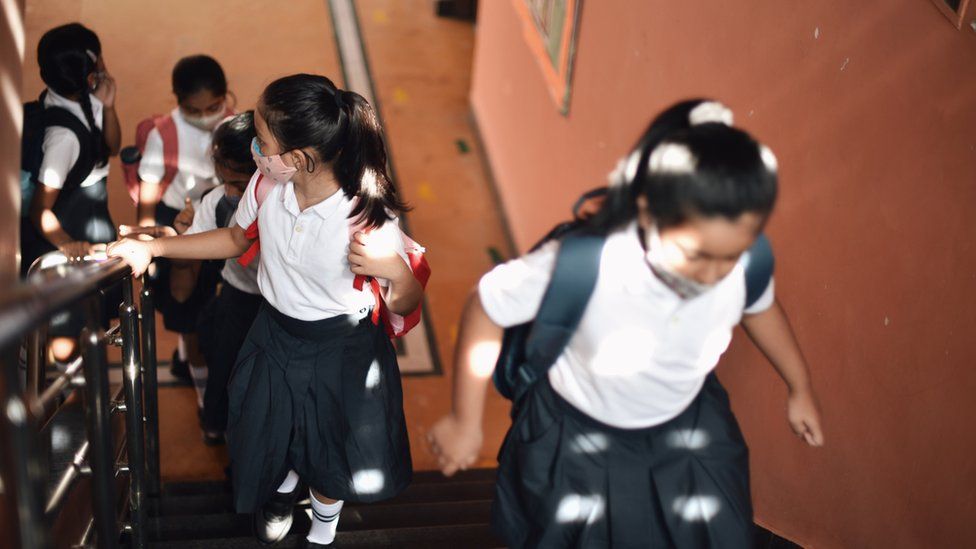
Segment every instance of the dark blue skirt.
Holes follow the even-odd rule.
[[[383,329],[372,324],[367,311],[363,318],[346,315],[317,321],[301,321],[282,314],[264,302],[241,350],[229,386],[229,410],[227,436],[237,512],[255,512],[267,501],[292,468],[307,485],[326,497],[355,502],[372,502],[391,498],[405,489],[412,479],[412,465],[402,403],[401,379],[393,346]]]
[[[729,405],[727,394],[712,373],[694,402],[680,415],[664,424],[644,429],[621,429],[602,424],[574,407],[553,391],[546,377],[539,381],[525,398],[500,451],[498,480],[491,521],[495,532],[513,548],[750,548],[752,544],[752,521],[747,448]]]

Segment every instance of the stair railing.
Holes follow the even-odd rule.
[[[92,518],[74,546],[116,548],[124,532],[132,548],[144,549],[147,535],[146,499],[159,493],[158,407],[154,313],[151,290],[143,280],[139,310],[134,303],[132,272],[120,259],[102,259],[69,264],[59,252],[51,252],[33,264],[27,281],[0,296],[0,452],[2,459],[0,495],[14,504],[19,545],[29,549],[52,547],[51,526],[59,508],[82,476],[90,478]],[[47,495],[42,487],[48,474],[43,468],[40,432],[56,417],[65,401],[78,389],[82,389],[87,438],[74,453],[74,458]],[[81,351],[50,383],[45,383],[48,373],[46,327],[54,315],[70,310],[85,317],[79,342]],[[102,328],[103,292],[119,285],[122,290],[118,324],[107,331]],[[122,348],[122,385],[114,395],[109,394],[109,366],[106,347],[111,343]],[[124,414],[125,438],[116,452],[112,434],[112,414]],[[117,508],[117,478],[128,477],[127,502]],[[19,352],[23,341],[26,353],[26,371],[22,380]]]

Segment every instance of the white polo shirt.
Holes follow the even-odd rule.
[[[603,423],[622,428],[641,428],[661,424],[677,416],[690,404],[730,343],[734,327],[740,322],[745,302],[745,256],[728,275],[706,293],[685,301],[656,278],[646,264],[636,222],[609,235],[603,248],[597,284],[578,329],[547,375],[554,390],[574,406]],[[552,241],[535,252],[496,267],[481,279],[478,292],[487,315],[499,326],[508,327],[528,322],[536,316],[555,264],[559,242]],[[775,301],[772,280],[765,293],[747,312],[756,313],[766,310]]]
[[[374,298],[367,284],[361,292],[353,287],[355,276],[350,269],[347,257],[349,244],[350,224],[348,217],[354,203],[340,191],[303,211],[299,209],[292,182],[278,186],[265,179],[261,185],[275,185],[261,205],[259,214],[254,188],[259,173],[254,174],[236,211],[236,223],[246,230],[257,217],[261,249],[258,273],[258,284],[261,294],[275,309],[293,318],[311,321],[347,314],[363,314],[374,305]],[[397,218],[368,234],[370,246],[398,254],[409,266]]]
[[[219,201],[226,193],[226,185],[219,185],[202,198],[199,207],[195,207],[195,211],[192,225],[187,230],[185,234],[192,234],[204,232],[218,228],[216,218],[216,208]],[[257,281],[258,263],[254,262],[247,267],[242,266],[236,259],[230,259],[225,262],[221,275],[226,283],[243,292],[256,295],[260,293]],[[233,223],[233,215],[230,222]]]
[[[200,129],[186,122],[178,106],[171,113],[175,123],[178,143],[178,169],[173,181],[163,194],[161,201],[170,208],[183,210],[185,199],[188,195],[196,206],[204,193],[217,184],[211,153],[212,132]],[[163,151],[163,143],[158,129],[153,128],[148,135],[139,168],[139,176],[141,180],[150,183],[159,183],[163,178],[165,169]]]
[[[54,126],[46,129],[42,145],[43,156],[37,177],[45,186],[58,189],[63,188],[66,177],[80,156],[80,143],[72,131],[64,127]],[[80,103],[68,99],[48,89],[44,101],[44,107],[60,107],[66,109],[79,119],[85,127],[90,129]],[[102,166],[96,166],[79,186],[87,187],[96,183],[107,176],[109,172],[109,162]],[[103,103],[93,95],[90,95],[94,123],[100,130],[103,126]]]

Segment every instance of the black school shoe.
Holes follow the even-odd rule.
[[[335,541],[329,544],[322,544],[309,541],[306,538],[305,542],[304,549],[328,549],[334,547]]]
[[[300,482],[292,492],[283,494],[275,492],[263,508],[253,515],[254,534],[263,545],[270,545],[278,542],[285,538],[289,532],[293,522],[294,507],[303,488]]]
[[[179,360],[178,351],[174,350],[173,352],[170,369],[170,373],[180,385],[193,385],[193,380],[190,373],[188,361]]]

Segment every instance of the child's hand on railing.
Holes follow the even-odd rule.
[[[139,277],[146,271],[153,258],[152,252],[149,244],[132,238],[126,238],[109,244],[107,251],[108,257],[118,257],[122,259],[129,265],[133,272],[134,276]]]

